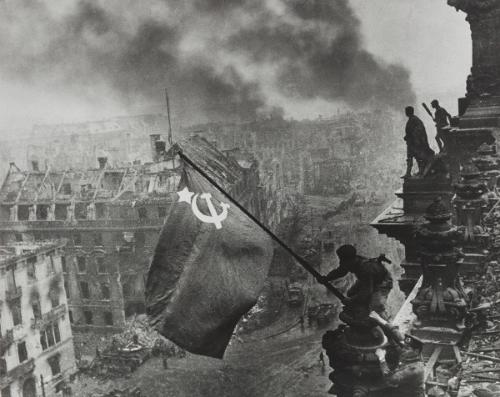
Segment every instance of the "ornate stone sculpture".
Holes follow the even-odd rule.
[[[418,247],[418,253],[424,279],[422,286],[413,302],[413,310],[417,316],[417,320],[414,324],[417,329],[428,327],[433,328],[437,327],[454,331],[463,331],[466,312],[466,302],[465,297],[459,285],[457,276],[458,270],[457,262],[462,255],[456,247],[461,238],[458,229],[450,224],[451,214],[438,197],[435,202],[428,207],[425,217],[428,222],[417,229],[416,236]],[[417,336],[428,339],[430,335],[416,333]]]
[[[494,192],[497,186],[497,183],[500,176],[500,158],[496,152],[496,144],[490,145],[484,143],[478,148],[477,152],[477,156],[472,159],[473,162],[480,172],[480,179],[486,183],[489,191]]]
[[[469,162],[464,165],[460,173],[460,181],[455,186],[456,196],[453,201],[453,203],[457,216],[457,223],[461,226],[466,226],[466,239],[473,239],[473,231],[474,227],[480,225],[483,213],[486,209],[487,205],[487,200],[483,197],[487,192],[486,182],[481,179],[481,172],[473,163]]]

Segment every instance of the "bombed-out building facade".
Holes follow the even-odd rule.
[[[68,392],[69,382],[76,371],[75,356],[70,322],[71,316],[64,285],[63,272],[65,257],[65,241],[15,242],[0,246],[0,388],[2,397],[26,397],[61,395]]]
[[[167,211],[171,192],[175,190],[177,178],[170,170],[157,169],[157,163],[150,166],[139,165],[126,168],[107,168],[106,158],[100,158],[100,165],[96,169],[57,171],[34,169],[25,172],[12,165],[5,180],[2,193],[2,210],[1,233],[2,243],[67,238],[64,259],[64,281],[68,295],[74,331],[117,329],[123,324],[126,312],[141,311],[143,276]]]
[[[66,239],[66,244],[61,254],[62,282],[68,298],[69,316],[74,334],[77,348],[83,348],[87,337],[94,334],[120,332],[128,316],[144,312],[144,281],[159,234],[173,200],[177,200],[177,192],[180,179],[179,160],[166,157],[166,143],[159,134],[152,134],[148,144],[152,152],[153,161],[145,163],[136,162],[125,167],[112,167],[106,157],[98,157],[94,168],[57,170],[49,166],[22,170],[12,163],[0,191],[0,240],[2,244],[36,243],[40,241]],[[233,196],[271,227],[277,226],[280,216],[285,216],[288,200],[278,195],[279,189],[269,185],[274,178],[270,175],[266,186],[260,181],[258,164],[250,155],[233,152],[218,152],[224,165],[235,174],[234,182],[227,188]]]

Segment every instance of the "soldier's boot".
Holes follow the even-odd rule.
[[[417,160],[418,170],[418,174],[416,175],[420,176],[424,175],[425,169],[426,171],[427,162],[424,160]]]

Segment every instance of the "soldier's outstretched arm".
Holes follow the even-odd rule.
[[[346,267],[340,266],[339,267],[330,272],[325,276],[325,280],[328,281],[330,281],[338,279],[343,277],[347,275],[349,271],[345,268]]]

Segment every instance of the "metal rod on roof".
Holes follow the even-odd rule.
[[[170,146],[173,144],[172,130],[171,123],[170,104],[168,92],[168,90],[169,89],[165,88],[165,95],[167,110],[168,124],[169,128],[168,133],[168,142]]]

